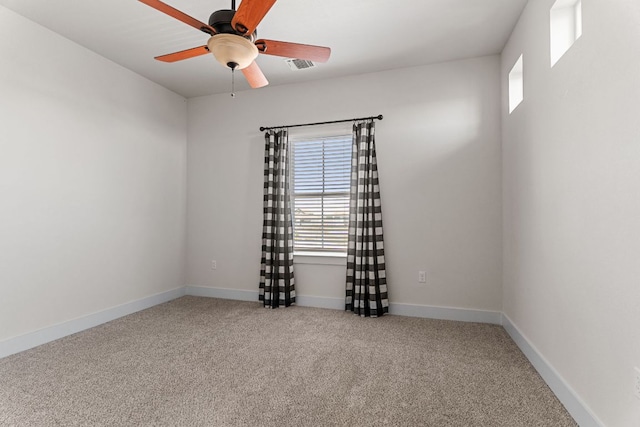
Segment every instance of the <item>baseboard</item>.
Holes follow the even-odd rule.
[[[389,313],[395,315],[458,321],[496,324],[501,325],[501,312],[430,306],[395,303],[391,303],[389,307]],[[248,301],[258,301],[258,291],[253,291],[188,285],[186,289],[186,295]],[[345,302],[343,298],[296,295],[296,305],[300,306],[341,310],[345,309]]]
[[[259,301],[259,291],[254,291],[233,289],[197,286],[191,285],[185,286],[185,295],[193,296],[225,299],[245,301]]]
[[[502,313],[497,311],[479,310],[458,308],[396,303],[390,303],[389,310],[389,314],[404,316],[457,321],[483,323],[501,325]]]
[[[389,303],[389,314],[413,317],[470,322],[497,324],[501,325],[501,312],[476,310],[418,305],[395,303]],[[341,310],[345,310],[345,300],[341,298],[310,296],[298,295],[296,298],[296,305],[303,306]]]
[[[345,310],[345,301],[343,298],[325,297],[312,296],[296,295],[296,305],[301,306],[309,307],[330,309],[339,310]]]
[[[503,327],[518,346],[543,379],[578,424],[582,427],[603,427],[604,425],[566,382],[563,378],[516,326],[507,315],[503,313],[502,318]]]
[[[125,316],[183,296],[185,292],[185,288],[181,287],[117,306],[98,312],[64,322],[29,333],[5,340],[0,343],[0,358],[6,357],[11,355],[64,337],[99,325],[116,319]]]
[[[259,301],[259,291],[253,291],[223,288],[207,287],[190,285],[186,287],[186,295],[236,300],[247,301]],[[296,305],[300,306],[344,310],[344,299],[339,298],[325,297],[296,295]]]

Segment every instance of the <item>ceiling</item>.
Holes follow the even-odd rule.
[[[415,66],[458,59],[500,53],[508,38],[527,0],[320,0],[279,0],[258,27],[258,37],[263,38],[332,47],[332,55],[328,62],[311,69],[292,71],[282,58],[260,54],[257,61],[272,86]],[[187,98],[218,93],[229,93],[231,88],[231,72],[218,64],[212,56],[208,55],[170,64],[153,60],[156,56],[206,44],[207,35],[136,0],[0,0],[0,4],[37,23]],[[162,0],[205,23],[214,10],[231,8],[231,0]],[[236,90],[250,89],[239,72],[236,81]]]

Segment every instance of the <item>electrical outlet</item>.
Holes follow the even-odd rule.
[[[421,283],[426,283],[426,272],[424,271],[419,271],[418,274],[418,282]]]
[[[637,366],[634,369],[634,393],[637,398],[640,399],[640,370]]]
[[[216,270],[217,268],[217,262],[216,260],[212,260],[211,263],[211,268],[212,270]]]

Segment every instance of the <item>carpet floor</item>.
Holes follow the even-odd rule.
[[[297,307],[269,310],[256,303],[193,297],[184,297],[0,360],[0,425],[15,426],[375,426],[572,426],[576,424],[501,326],[390,316],[368,320],[342,311]]]

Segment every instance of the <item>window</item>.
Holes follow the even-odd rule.
[[[581,0],[557,0],[552,7],[550,11],[550,54],[551,66],[553,67],[557,61],[561,58],[582,34],[582,15]]]
[[[351,135],[315,139],[293,140],[291,144],[291,188],[295,252],[338,252],[346,254],[348,237],[350,179],[351,169]]]
[[[521,54],[509,74],[509,113],[512,113],[517,106],[522,102],[524,97],[523,84],[523,57]]]

